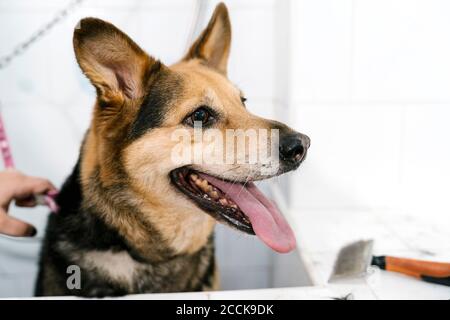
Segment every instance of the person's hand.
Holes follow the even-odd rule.
[[[40,194],[56,192],[55,187],[48,180],[41,178],[27,176],[15,170],[8,169],[0,173],[0,234],[3,234],[11,236],[34,236],[36,233],[36,229],[31,225],[18,219],[8,216],[8,209],[10,204],[14,199],[17,206],[26,207],[33,207],[37,205],[34,195],[36,194]]]

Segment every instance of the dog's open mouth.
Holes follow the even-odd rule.
[[[198,172],[187,167],[183,167],[173,170],[170,174],[172,183],[202,209],[210,214],[219,221],[226,223],[239,230],[249,234],[256,234],[263,242],[274,250],[280,252],[288,252],[294,249],[296,245],[295,237],[290,227],[285,219],[276,206],[268,199],[264,195],[256,186],[253,182],[241,183],[233,183],[204,173]]]

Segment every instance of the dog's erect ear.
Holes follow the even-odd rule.
[[[125,34],[111,24],[96,18],[85,18],[80,21],[74,31],[73,43],[77,60],[84,73],[96,88],[99,100],[104,104],[121,103],[125,99],[131,99],[140,98],[144,93],[144,84],[150,70],[160,63],[150,57],[135,43]]]
[[[219,3],[215,9],[206,29],[201,34],[191,47],[183,60],[198,59],[202,60],[210,67],[215,69],[226,76],[227,70],[227,64],[230,50],[231,36],[231,25],[227,8],[223,3]]]

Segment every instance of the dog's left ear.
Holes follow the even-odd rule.
[[[80,21],[74,31],[73,41],[76,58],[82,70],[96,88],[99,101],[104,105],[121,105],[124,99],[134,99],[139,98],[143,95],[145,82],[148,77],[149,70],[155,69],[160,63],[148,55],[124,33],[111,24],[102,20],[94,18],[85,18]]]
[[[227,64],[230,50],[231,38],[231,25],[227,8],[224,3],[218,3],[206,29],[201,34],[191,47],[183,60],[198,59],[202,60],[206,65],[225,75],[227,74]]]

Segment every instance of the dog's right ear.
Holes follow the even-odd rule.
[[[228,10],[224,3],[219,3],[216,7],[208,25],[191,47],[183,60],[199,59],[208,66],[225,75],[227,74],[227,66],[231,42],[231,25]]]
[[[73,43],[76,57],[79,64],[82,70],[96,88],[99,101],[102,105],[122,105],[125,99],[136,99],[144,96],[144,86],[151,70],[157,69],[162,65],[157,61],[149,56],[135,43],[124,33],[111,24],[102,20],[94,18],[85,18],[80,21],[74,31]]]

